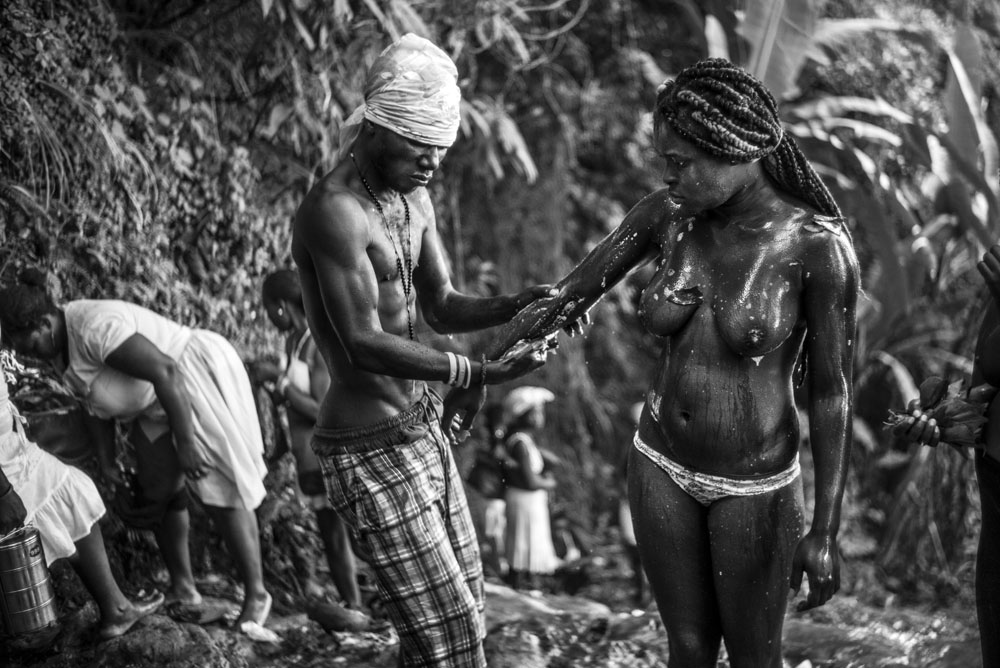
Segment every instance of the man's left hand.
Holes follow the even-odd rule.
[[[452,388],[444,399],[441,422],[441,427],[445,434],[453,444],[458,444],[467,438],[475,417],[484,405],[486,397],[486,386],[475,385],[469,388]]]

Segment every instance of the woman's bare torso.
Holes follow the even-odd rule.
[[[806,330],[801,302],[805,272],[801,249],[804,212],[799,211],[781,221],[741,228],[706,219],[676,223],[663,231],[660,246],[671,249],[642,295],[641,316],[649,331],[666,339],[640,426],[640,435],[649,445],[684,466],[707,473],[734,476],[766,475],[784,469],[794,457],[799,443],[798,416],[793,395],[792,378]]]

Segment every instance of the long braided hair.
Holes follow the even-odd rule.
[[[673,80],[662,84],[657,95],[655,121],[658,129],[664,121],[683,138],[708,153],[736,164],[761,159],[766,173],[784,190],[808,203],[828,217],[842,218],[841,211],[828,190],[792,138],[783,131],[775,99],[762,82],[726,59],[713,58],[703,60],[684,70]]]

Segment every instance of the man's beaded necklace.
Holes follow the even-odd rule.
[[[381,218],[393,249],[401,284],[404,292],[409,338],[414,341],[414,330],[410,312],[410,298],[413,282],[411,218],[408,203],[404,195],[400,191],[398,193],[403,203],[405,225],[407,237],[407,246],[404,253],[406,271],[404,273],[404,261],[399,252],[386,215],[380,202],[358,166],[353,151],[350,156],[363,185]],[[402,237],[399,244],[402,246]]]

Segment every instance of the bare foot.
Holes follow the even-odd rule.
[[[102,640],[106,640],[118,637],[129,631],[138,620],[155,612],[164,603],[164,594],[157,592],[151,596],[130,603],[128,607],[120,611],[112,619],[103,619],[99,631],[99,636]]]
[[[273,601],[272,597],[266,592],[262,592],[264,593],[251,596],[247,596],[244,600],[241,612],[235,623],[236,628],[240,628],[244,622],[255,622],[263,627],[270,613]]]
[[[311,600],[306,605],[306,610],[308,617],[319,623],[325,630],[343,632],[343,631],[358,632],[369,630],[372,625],[372,619],[362,611],[347,608],[332,602]]]
[[[323,599],[327,597],[327,593],[323,587],[319,583],[314,580],[308,580],[303,587],[304,593],[307,598]]]
[[[201,605],[203,601],[201,594],[193,586],[189,587],[183,587],[175,585],[169,588],[165,593],[165,605],[180,604],[186,606],[194,606]]]

